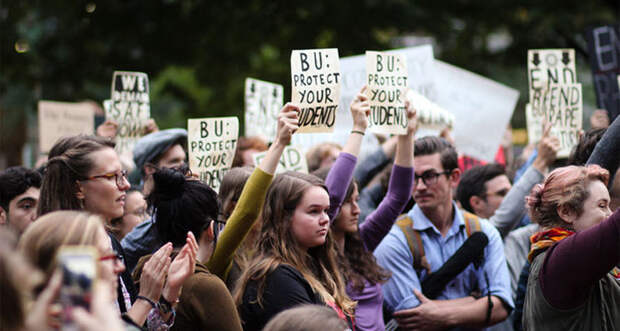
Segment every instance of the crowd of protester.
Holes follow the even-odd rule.
[[[560,143],[546,124],[541,140],[516,158],[501,151],[500,163],[475,162],[458,153],[449,135],[416,137],[417,119],[415,108],[407,103],[408,126],[406,134],[386,138],[377,150],[358,160],[368,125],[369,101],[361,91],[351,103],[351,131],[345,144],[324,143],[311,148],[306,155],[310,174],[290,171],[275,175],[283,151],[298,128],[298,106],[286,103],[278,115],[276,136],[270,144],[258,137],[240,137],[232,169],[224,176],[218,193],[196,178],[187,167],[187,130],[178,128],[160,130],[152,120],[133,150],[133,162],[122,161],[114,149],[117,124],[109,120],[99,127],[95,136],[71,136],[58,139],[40,168],[11,167],[0,172],[0,330],[53,330],[68,324],[75,330],[454,330],[476,329],[507,330],[613,330],[620,327],[620,268],[620,178],[617,174],[620,161],[620,120],[583,133],[568,160],[556,158]],[[89,246],[98,254],[96,280],[88,297],[89,309],[59,305],[63,276],[58,254],[66,246]],[[253,165],[252,153],[267,152],[257,165]]]

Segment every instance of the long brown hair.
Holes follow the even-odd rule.
[[[288,264],[298,270],[324,302],[334,302],[347,313],[352,315],[356,304],[346,294],[344,280],[339,270],[333,240],[329,231],[325,243],[319,246],[311,248],[306,252],[298,244],[290,229],[292,216],[303,195],[310,187],[317,186],[327,190],[323,181],[316,176],[294,172],[287,172],[277,176],[268,190],[261,217],[263,221],[260,236],[257,243],[257,250],[256,255],[250,265],[241,276],[234,293],[235,301],[239,306],[242,302],[243,294],[249,281],[258,281],[257,302],[262,306],[262,296],[264,289],[266,276],[276,269],[280,264]]]
[[[345,232],[344,249],[336,249],[337,253],[339,267],[347,282],[351,283],[353,289],[359,292],[363,291],[366,279],[371,284],[383,283],[389,279],[391,273],[378,265],[373,254],[366,249],[359,235],[359,230],[353,233]],[[351,199],[354,191],[358,186],[354,178],[347,188],[343,204],[352,202]],[[330,167],[324,167],[312,173],[322,179],[327,177]],[[335,215],[331,227],[335,226],[337,215]]]
[[[83,210],[83,203],[76,197],[77,187],[77,181],[82,180],[87,177],[88,173],[93,167],[93,162],[90,156],[91,154],[104,148],[114,148],[115,143],[105,138],[93,136],[78,135],[59,139],[55,144],[50,151],[40,191],[40,197],[38,205],[38,215],[41,216],[52,211],[59,210]]]

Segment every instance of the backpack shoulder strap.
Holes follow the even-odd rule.
[[[466,230],[467,237],[471,236],[472,233],[476,232],[480,232],[481,230],[480,220],[478,216],[472,213],[462,210],[461,211],[462,213],[464,218]]]
[[[427,270],[427,274],[431,274],[431,269],[429,264],[426,258],[423,244],[421,236],[419,232],[413,229],[413,221],[407,214],[403,214],[397,219],[396,223],[397,225],[405,235],[408,245],[413,257],[413,266],[415,271],[419,273],[423,269]]]

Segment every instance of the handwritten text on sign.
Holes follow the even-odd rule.
[[[245,85],[245,136],[260,136],[271,142],[276,137],[277,122],[277,116],[283,104],[283,86],[278,84],[271,83],[251,78],[246,78]]]
[[[276,173],[280,173],[288,171],[293,171],[305,173],[308,173],[306,158],[301,149],[293,146],[287,146],[284,150],[277,166]],[[266,155],[267,151],[264,152],[256,153],[253,156],[254,163],[257,167],[260,162]]]
[[[552,85],[546,90],[542,94],[540,107],[536,108],[532,107],[532,115],[545,118],[548,122],[552,124],[552,134],[558,137],[561,145],[558,154],[558,158],[564,158],[568,156],[574,145],[578,142],[579,132],[582,128],[583,117],[582,90],[581,84],[566,84],[564,85]]]
[[[338,49],[314,49],[312,50],[294,50],[291,55],[292,97],[292,102],[300,106],[299,121],[299,133],[318,132],[332,132],[336,117],[336,113],[340,96],[340,71]]]
[[[76,103],[45,101],[39,101],[38,106],[39,134],[39,149],[41,153],[47,153],[59,138],[66,136],[71,136],[81,134],[93,135],[94,131],[94,107],[88,103]]]
[[[548,89],[551,84],[569,84],[577,82],[575,66],[575,54],[574,49],[536,49],[532,50],[528,50],[528,78],[530,93],[530,101],[532,101],[541,90]]]
[[[190,168],[193,174],[198,174],[200,180],[207,184],[216,191],[218,191],[222,180],[225,173],[231,168],[235,152],[239,129],[239,122],[237,117],[221,117],[215,118],[188,119],[188,140],[189,160]]]
[[[368,88],[366,93],[369,98],[370,107],[369,126],[373,132],[379,133],[398,134],[406,134],[407,126],[407,117],[405,105],[405,96],[408,84],[407,81],[408,77],[405,58],[400,55],[370,51],[366,51],[366,59],[367,83]]]
[[[111,107],[106,110],[106,119],[111,119],[116,121],[118,125],[116,140],[116,149],[119,154],[131,156],[135,143],[144,135],[144,128],[150,116],[149,84],[148,77],[145,73],[135,72],[127,72],[115,71],[113,77],[111,99]]]

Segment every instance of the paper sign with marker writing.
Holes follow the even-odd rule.
[[[340,69],[338,49],[312,49],[310,50],[294,50],[291,55],[292,101],[300,107],[299,120],[300,129],[296,133],[329,132],[333,132],[340,95]]]
[[[283,86],[281,85],[251,78],[246,78],[245,85],[245,136],[259,136],[270,142],[274,139],[276,135],[278,114],[283,105]]]
[[[293,171],[305,173],[308,173],[308,169],[306,160],[305,156],[300,148],[293,146],[286,146],[279,161],[279,163],[276,169],[276,173],[280,173],[288,171]],[[266,155],[267,151],[264,152],[256,153],[253,156],[254,164],[257,166]]]
[[[116,149],[119,155],[131,159],[134,145],[144,134],[144,129],[150,117],[149,83],[148,77],[145,73],[137,72],[114,71],[113,77],[111,95],[111,103],[109,109],[106,109],[106,121],[111,119],[117,122],[118,126],[116,138]]]
[[[94,116],[95,110],[91,104],[87,103],[55,102],[57,101],[39,101],[38,106],[39,138],[39,149],[41,153],[48,153],[51,148],[56,142],[61,137],[83,134],[92,135],[94,132]]]
[[[224,175],[231,168],[235,152],[239,131],[239,122],[237,117],[219,117],[212,118],[188,119],[188,140],[189,162],[190,168],[193,174],[198,175],[199,179],[207,184],[217,192],[220,186]]]
[[[540,90],[548,89],[551,84],[569,84],[577,82],[575,63],[575,54],[574,49],[536,49],[532,50],[528,50],[528,80],[530,92],[530,102],[537,97],[537,92],[540,93]],[[531,105],[536,108],[535,104]]]
[[[577,144],[579,136],[579,132],[582,128],[583,116],[582,85],[578,83],[575,84],[550,85],[549,89],[544,91],[542,99],[543,101],[539,109],[543,113],[535,114],[536,108],[531,108],[535,115],[542,115],[552,126],[551,133],[560,139],[560,149],[557,155],[558,158],[567,158],[573,146]]]
[[[367,89],[366,93],[370,105],[369,126],[372,132],[378,133],[395,134],[406,134],[407,128],[407,114],[405,106],[405,99],[408,83],[408,77],[405,57],[401,55],[370,51],[366,52]]]

